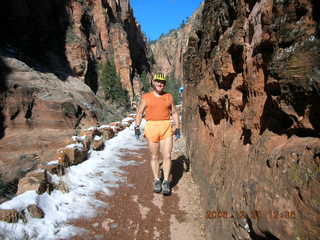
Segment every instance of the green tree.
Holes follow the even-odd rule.
[[[174,78],[173,74],[170,74],[167,78],[166,91],[172,94],[173,97],[176,104],[178,104],[180,103],[179,94],[180,82],[179,80]]]
[[[115,67],[114,62],[109,61],[101,66],[100,77],[103,89],[104,89],[105,97],[106,100],[111,100],[112,102],[116,102],[121,104],[122,105],[126,105],[130,102],[129,99],[128,94],[126,90],[122,88],[122,86],[120,78],[117,73]]]
[[[151,85],[148,79],[147,78],[147,72],[145,71],[144,70],[140,76],[141,81],[142,85],[142,90],[145,92],[149,91],[149,90],[151,87]]]

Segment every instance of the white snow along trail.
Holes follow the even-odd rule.
[[[146,144],[144,141],[136,140],[134,135],[133,124],[120,132],[112,139],[105,141],[105,148],[101,151],[96,151],[90,150],[89,159],[78,165],[72,166],[66,170],[66,175],[59,177],[55,175],[50,175],[55,183],[62,181],[68,186],[70,192],[64,193],[58,190],[54,190],[50,195],[46,193],[39,195],[34,191],[28,191],[0,205],[0,209],[15,209],[19,211],[26,208],[29,204],[36,204],[42,209],[45,214],[43,219],[32,218],[26,215],[28,222],[24,223],[20,219],[18,223],[10,223],[0,222],[0,239],[9,240],[34,239],[49,240],[70,238],[72,236],[78,234],[85,230],[67,224],[68,221],[82,217],[88,218],[95,216],[97,208],[107,204],[95,199],[95,193],[102,192],[110,196],[120,182],[125,182],[126,178],[120,176],[125,172],[119,168],[127,165],[138,164],[134,161],[124,161],[120,160],[120,156],[126,153],[121,153],[120,149],[137,150]]]

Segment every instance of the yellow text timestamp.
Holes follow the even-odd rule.
[[[264,211],[257,210],[243,211],[233,211],[233,212],[217,210],[211,210],[206,212],[206,218],[209,219],[216,219],[223,218],[227,219],[238,218],[244,218],[257,219],[261,218],[278,219],[295,219],[296,217],[296,213],[295,211],[287,210],[280,211],[276,210]]]

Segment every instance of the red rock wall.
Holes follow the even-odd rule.
[[[38,0],[30,2],[24,0],[19,2],[13,1],[5,2],[1,4],[0,26],[2,31],[1,45],[13,47],[19,49],[20,54],[36,58],[48,67],[50,71],[62,75],[67,74],[79,77],[84,82],[96,93],[101,89],[96,68],[96,65],[109,59],[115,62],[116,69],[121,79],[123,85],[128,91],[132,99],[134,93],[132,81],[135,75],[140,75],[143,70],[149,71],[149,64],[146,55],[146,47],[143,34],[133,15],[131,7],[128,0],[99,0],[95,1],[89,0],[79,0],[63,1],[51,0],[46,2]]]
[[[94,78],[92,74],[86,74],[96,70],[89,66],[91,62],[95,63],[100,61],[113,60],[117,71],[121,79],[122,86],[128,91],[131,101],[136,94],[133,87],[133,76],[141,74],[143,70],[149,71],[149,65],[146,55],[146,48],[143,34],[133,15],[133,12],[128,0],[114,1],[99,0],[97,1],[70,1],[70,23],[66,37],[70,36],[70,41],[67,41],[67,58],[73,71],[78,75],[85,77],[84,81],[93,87],[95,91],[101,91],[101,85],[98,80]]]
[[[41,162],[46,162],[55,160],[56,149],[65,145],[65,141],[75,134],[75,127],[89,126],[97,124],[97,113],[101,108],[101,104],[88,86],[82,83],[76,78],[68,77],[64,82],[52,73],[44,73],[36,71],[25,63],[9,55],[9,49],[5,49],[4,55],[0,59],[0,69],[7,69],[0,76],[3,85],[0,96],[0,153],[1,157],[0,166],[1,182],[9,182],[20,177],[37,166]]]
[[[281,1],[263,0],[259,1],[231,0],[222,1],[205,0],[201,26],[191,33],[187,51],[184,57],[184,77],[186,88],[184,94],[183,131],[187,139],[187,147],[194,177],[200,185],[203,209],[207,212],[206,229],[207,239],[318,239],[320,232],[319,224],[320,218],[320,143],[319,138],[320,120],[320,33],[319,29],[320,9],[316,1],[304,0]]]
[[[149,68],[146,56],[146,49],[143,36],[138,25],[135,20],[128,0],[68,0],[29,1],[6,1],[1,3],[0,14],[0,127],[0,181],[6,183],[23,176],[27,172],[37,167],[38,163],[54,160],[56,149],[65,145],[65,139],[76,133],[74,128],[97,124],[97,117],[102,111],[102,105],[96,96],[102,92],[96,66],[109,60],[114,60],[116,68],[121,78],[122,84],[128,91],[132,99],[134,94],[132,79]]]

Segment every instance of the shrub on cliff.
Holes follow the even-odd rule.
[[[100,79],[105,95],[105,100],[108,100],[112,102],[121,104],[122,105],[126,105],[130,102],[129,99],[128,94],[126,90],[122,88],[122,86],[120,78],[117,73],[116,70],[115,66],[113,62],[108,61],[107,63],[101,65],[100,68]]]

